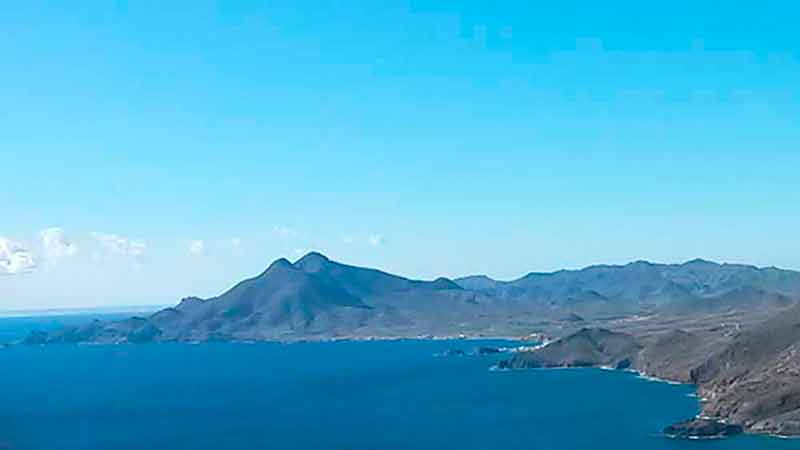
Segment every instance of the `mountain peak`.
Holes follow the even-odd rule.
[[[267,269],[267,273],[268,272],[272,271],[276,269],[281,269],[292,268],[292,264],[285,258],[280,258],[271,263],[270,265]]]
[[[320,270],[326,265],[331,262],[326,256],[313,250],[301,258],[294,263],[294,267],[295,267],[306,272],[317,272]]]
[[[655,264],[649,261],[645,260],[637,260],[628,264],[628,266],[637,267],[651,267],[655,265]]]
[[[497,285],[501,283],[485,275],[475,275],[471,276],[468,276],[456,279],[455,282],[460,287],[467,289],[479,290],[484,289],[492,289],[497,287]]]
[[[182,299],[179,304],[176,308],[181,309],[189,308],[199,304],[203,304],[204,300],[198,297],[191,296],[193,297],[187,297]]]
[[[699,265],[708,266],[716,266],[720,265],[712,261],[707,260],[700,258],[696,258],[691,260],[684,263],[683,265],[686,266],[701,266]]]
[[[298,263],[302,261],[313,260],[319,260],[327,262],[329,261],[329,258],[319,252],[315,251],[311,251],[298,260],[296,263]]]
[[[435,288],[440,289],[454,289],[458,290],[462,289],[460,285],[449,279],[445,277],[439,277],[430,284]]]
[[[467,280],[477,280],[490,282],[494,282],[498,281],[484,274],[480,274],[478,275],[473,275],[457,278],[456,281]],[[444,277],[439,277],[442,278]]]

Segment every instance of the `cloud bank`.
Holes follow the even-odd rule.
[[[13,275],[31,272],[37,267],[32,253],[20,244],[4,237],[0,237],[0,275]]]

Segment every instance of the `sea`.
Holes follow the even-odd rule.
[[[515,342],[459,340],[402,340],[394,341],[303,343],[236,343],[105,345],[2,346],[0,354],[0,449],[31,450],[329,450],[577,450],[716,449],[759,450],[800,449],[800,440],[745,436],[713,441],[681,441],[664,438],[659,432],[665,425],[694,416],[699,408],[692,387],[644,379],[630,373],[595,369],[497,371],[491,369],[503,355],[472,356],[477,347],[519,345]],[[93,319],[92,315],[0,318],[0,342],[12,343],[32,330],[49,329]],[[445,356],[453,350],[464,350],[465,356]]]

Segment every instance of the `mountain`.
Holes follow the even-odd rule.
[[[491,290],[496,288],[503,283],[493,279],[485,275],[477,275],[473,276],[469,276],[460,278],[456,280],[457,284],[465,289],[476,290]]]
[[[644,312],[685,313],[715,313],[739,309],[787,307],[800,297],[800,273],[773,268],[758,268],[753,266],[734,264],[720,264],[700,259],[680,264],[661,264],[639,261],[624,265],[597,265],[578,270],[565,270],[549,273],[531,273],[513,281],[499,281],[483,276],[471,276],[454,280],[462,287],[496,298],[521,301],[547,309],[563,309],[583,315],[596,317]]]
[[[442,333],[473,332],[470,326],[476,322],[490,327],[492,299],[464,289],[446,277],[428,281],[412,280],[377,270],[347,265],[332,261],[320,253],[313,252],[293,263],[285,259],[276,260],[261,275],[242,281],[218,297],[202,299],[194,297],[183,299],[177,306],[161,310],[146,318],[134,318],[127,321],[106,323],[96,322],[87,326],[48,333],[34,333],[26,340],[31,343],[64,342],[139,342],[145,340],[170,341],[243,340],[287,340],[382,336],[387,337]]]
[[[352,266],[333,261],[319,253],[311,252],[293,263],[285,259],[276,260],[261,274],[241,282],[217,297],[206,299],[191,297],[149,316],[117,322],[91,324],[80,328],[32,334],[27,342],[115,342],[236,340],[284,340],[422,336],[427,335],[520,336],[536,333],[563,335],[592,321],[641,316],[689,318],[727,314],[760,314],[790,307],[800,294],[800,273],[770,268],[765,269],[697,260],[678,265],[657,264],[641,261],[619,266],[594,266],[579,270],[529,274],[515,281],[497,281],[483,275],[450,280],[442,277],[432,281],[413,280],[374,269]]]
[[[794,298],[781,293],[750,285],[743,285],[727,291],[701,298],[689,296],[682,298],[676,298],[663,308],[666,311],[678,314],[695,314],[702,313],[709,314],[730,312],[735,310],[762,309],[777,309],[789,307],[795,302]]]

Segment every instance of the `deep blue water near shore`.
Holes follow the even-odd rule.
[[[800,441],[747,437],[711,442],[671,441],[658,435],[664,425],[693,415],[698,407],[689,387],[646,381],[631,374],[598,370],[546,370],[494,372],[488,370],[497,357],[436,357],[432,355],[451,348],[470,350],[481,343],[466,341],[400,341],[290,344],[154,344],[150,345],[13,347],[0,350],[3,372],[0,378],[0,448],[55,450],[139,449],[224,450],[283,449],[321,450],[406,449],[560,449],[625,450],[690,448],[760,450],[800,448]],[[0,319],[0,335],[11,336],[19,324]]]

